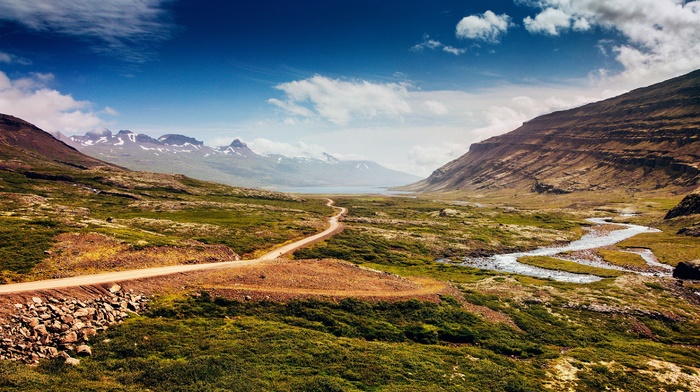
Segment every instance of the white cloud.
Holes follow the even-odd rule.
[[[526,3],[538,7],[543,10],[533,18],[529,17],[525,19],[526,28],[532,32],[541,32],[554,35],[565,32],[570,29],[579,30],[586,30],[597,27],[616,32],[624,37],[624,41],[612,46],[618,62],[625,68],[619,78],[633,83],[659,81],[700,68],[700,1],[665,0],[539,0]]]
[[[443,44],[442,42],[432,39],[427,35],[424,38],[423,42],[417,44],[411,47],[411,51],[416,52],[421,52],[426,49],[433,50],[441,50],[448,53],[458,56],[464,54],[467,50],[463,48],[458,48]]]
[[[480,15],[473,15],[465,17],[457,24],[456,31],[457,38],[462,38],[480,40],[493,43],[499,43],[501,35],[506,33],[511,24],[509,16],[505,14],[497,15],[490,10]]]
[[[247,144],[251,150],[261,155],[281,155],[289,157],[318,158],[323,158],[325,150],[322,146],[298,142],[295,144],[274,141],[263,138],[257,138]]]
[[[466,49],[462,48],[457,48],[450,46],[444,45],[446,46],[443,46],[442,50],[448,53],[450,53],[456,55],[460,55],[465,53],[466,51]]]
[[[336,124],[346,124],[355,119],[370,119],[387,117],[398,118],[411,112],[411,108],[406,100],[408,93],[407,85],[402,83],[376,83],[360,80],[347,81],[329,78],[317,75],[307,79],[280,84],[275,87],[286,94],[286,100],[270,99],[268,102],[284,110],[287,114],[306,117],[316,116]]]
[[[425,49],[436,50],[434,49],[442,48],[444,45],[439,41],[432,39],[430,39],[427,35],[425,38],[424,36],[424,41],[411,47],[411,50],[414,51],[419,52],[424,50]]]
[[[166,0],[120,0],[98,1],[72,0],[51,1],[37,0],[9,0],[0,2],[0,19],[14,22],[36,31],[42,31],[87,38],[93,51],[114,55],[131,62],[143,62],[149,60],[152,55],[149,45],[168,39],[172,27],[167,20],[168,16],[162,7]]]
[[[27,65],[31,65],[33,63],[29,60],[6,52],[0,52],[0,63],[13,64]]]
[[[569,29],[571,25],[571,16],[559,9],[551,8],[547,8],[536,16],[534,19],[528,16],[524,20],[525,28],[532,33],[541,33],[554,36],[559,35],[560,31]]]
[[[445,164],[450,161],[455,159],[464,154],[467,150],[467,146],[447,142],[440,145],[415,145],[410,148],[408,152],[408,158],[409,164],[424,168],[437,168]],[[424,170],[420,172],[423,174]]]
[[[34,124],[45,131],[52,132],[59,131],[69,133],[85,132],[98,127],[104,126],[105,122],[92,112],[90,102],[76,100],[69,95],[65,95],[45,85],[54,78],[52,74],[34,74],[29,77],[13,81],[4,73],[0,71],[0,113],[8,114],[21,118]]]
[[[429,100],[422,103],[420,107],[431,113],[437,115],[441,115],[448,114],[449,110],[446,105],[440,102],[433,100]]]
[[[106,107],[99,112],[102,114],[106,114],[111,116],[115,116],[119,114],[116,110],[108,106]]]

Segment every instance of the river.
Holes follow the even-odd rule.
[[[508,272],[566,282],[581,283],[589,283],[601,280],[603,278],[594,275],[573,273],[553,270],[527,265],[517,261],[518,258],[526,256],[555,256],[561,253],[588,250],[612,245],[641,233],[659,232],[659,230],[644,226],[618,223],[611,223],[609,218],[589,218],[588,221],[597,225],[608,224],[613,224],[621,226],[620,230],[615,230],[602,234],[593,230],[567,245],[541,248],[530,251],[496,255],[484,258],[464,258],[459,265],[491,270]],[[657,262],[651,252],[647,251],[642,255],[649,265],[656,266],[662,265],[666,268],[671,268]],[[597,262],[595,266],[613,269],[622,269],[608,264],[601,265]],[[581,262],[585,264],[593,264],[588,262]]]

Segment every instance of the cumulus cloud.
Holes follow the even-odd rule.
[[[625,69],[621,77],[634,81],[648,80],[653,77],[657,81],[699,68],[700,62],[700,1],[666,0],[540,0],[525,3],[540,8],[541,12],[534,17],[528,17],[524,20],[526,28],[532,32],[556,35],[571,30],[586,30],[596,27],[615,32],[624,37],[624,41],[611,47],[616,59]]]
[[[104,126],[105,122],[92,112],[90,102],[76,100],[69,95],[65,95],[54,89],[50,88],[45,84],[53,79],[53,74],[33,74],[26,78],[12,80],[4,73],[0,71],[0,113],[12,115],[28,121],[49,132],[57,132],[74,133],[85,132],[98,127]]]
[[[532,33],[541,33],[554,36],[559,35],[560,31],[569,29],[571,25],[571,16],[559,9],[551,8],[547,8],[536,16],[534,19],[528,16],[524,20],[525,28]]]
[[[54,1],[32,0],[10,0],[0,2],[0,20],[11,21],[34,31],[49,32],[79,37],[88,40],[93,51],[118,56],[124,60],[137,63],[149,60],[152,55],[150,46],[169,38],[172,27],[168,20],[168,15],[163,8],[165,0],[121,0],[99,1],[69,0]]]
[[[501,35],[505,34],[511,25],[511,17],[505,14],[497,15],[490,10],[480,15],[473,15],[465,17],[457,24],[456,30],[456,34],[458,38],[479,40],[494,43],[499,43]]]
[[[276,88],[286,94],[286,100],[271,99],[267,101],[290,115],[308,117],[318,117],[336,124],[344,125],[355,119],[370,119],[386,117],[399,118],[403,115],[411,112],[411,108],[406,99],[408,95],[408,85],[401,83],[377,83],[361,80],[339,80],[317,75],[307,79],[280,84]]]

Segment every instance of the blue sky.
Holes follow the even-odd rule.
[[[466,152],[471,143],[515,129],[524,121],[541,114],[603,99],[700,68],[700,1],[664,0],[461,0],[404,1],[386,0],[208,1],[162,0],[63,1],[0,0],[0,111],[24,118],[47,130],[79,135],[93,128],[125,129],[157,136],[166,133],[184,133],[218,146],[240,137],[258,152],[317,155],[326,151],[342,159],[367,158],[396,169],[423,175]]]

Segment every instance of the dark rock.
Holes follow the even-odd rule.
[[[695,237],[700,237],[700,225],[694,225],[696,226],[681,228],[677,233],[677,234]]]
[[[686,216],[694,214],[700,214],[700,194],[695,193],[688,195],[677,205],[670,210],[666,215],[664,219],[670,219],[681,216]]]
[[[554,185],[544,183],[537,181],[532,185],[531,191],[541,194],[543,193],[556,194],[565,194],[572,193],[571,191],[555,187]]]
[[[676,267],[673,272],[673,276],[674,278],[690,280],[700,280],[700,260],[693,261],[685,262],[680,262]]]

